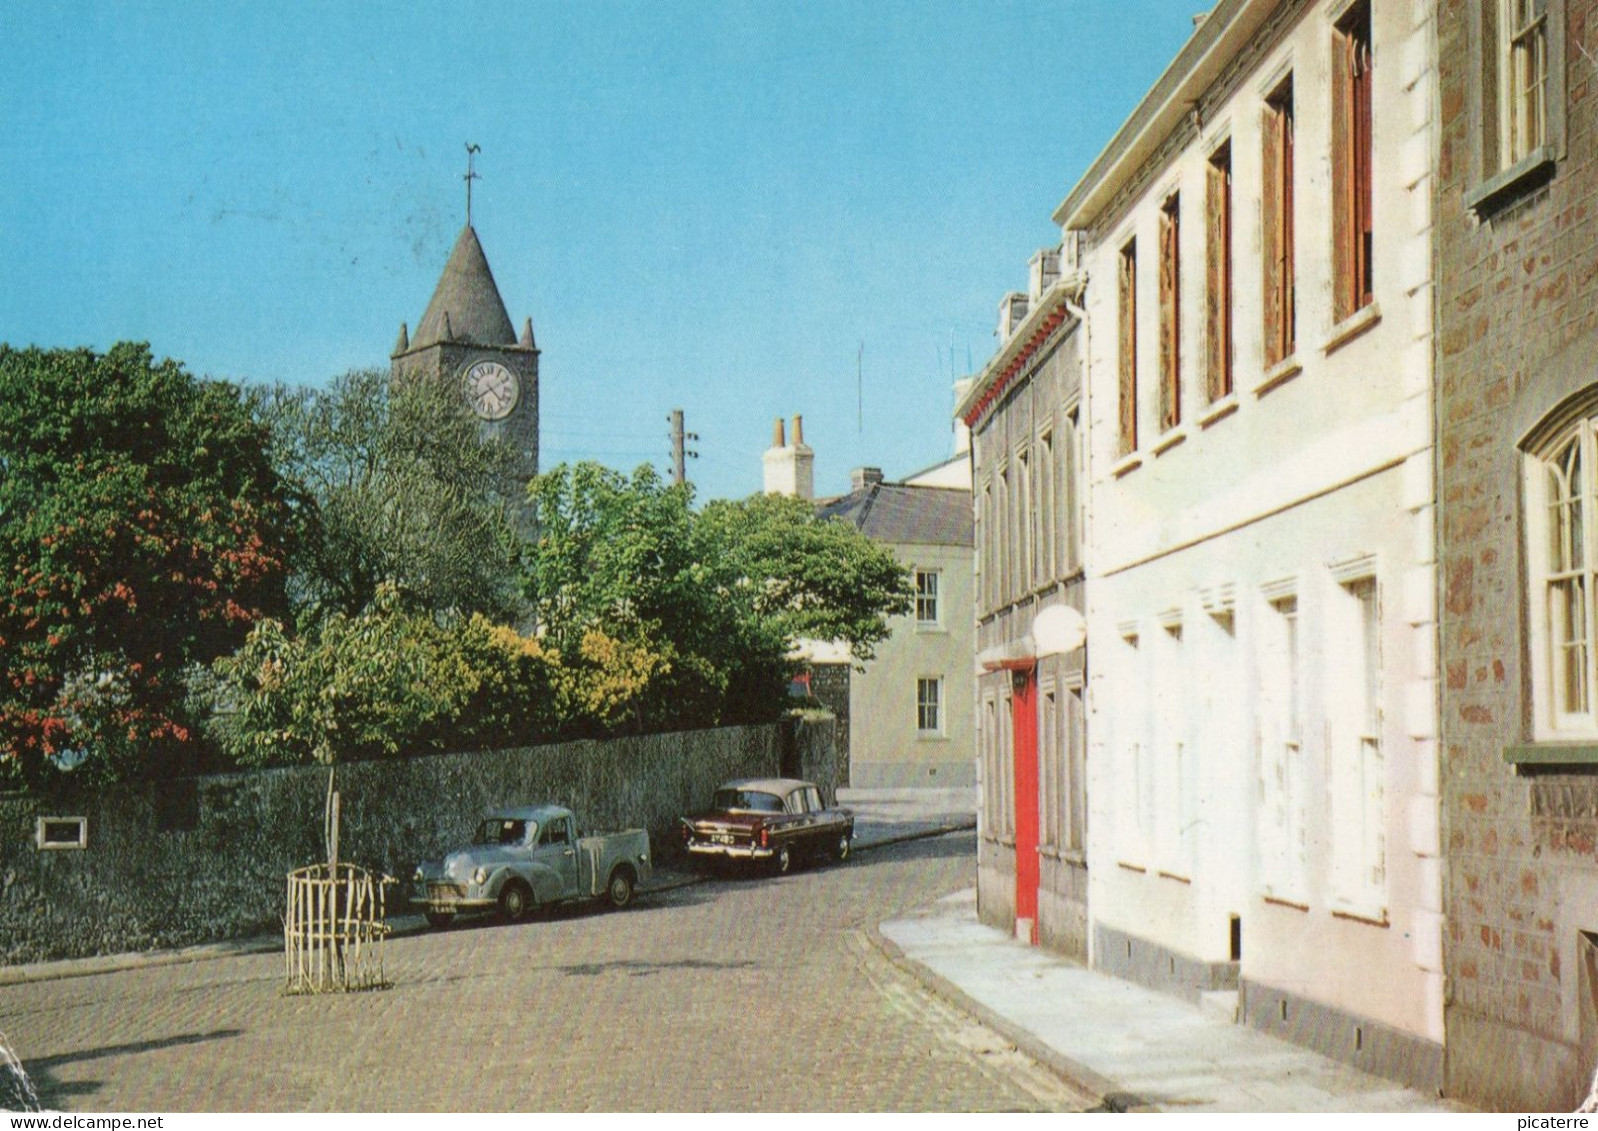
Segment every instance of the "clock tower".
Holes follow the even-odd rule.
[[[391,382],[430,380],[455,389],[478,420],[481,439],[506,444],[514,450],[514,482],[506,485],[518,503],[525,499],[525,487],[538,470],[539,356],[530,317],[517,337],[476,233],[469,220],[457,240],[414,336],[403,323],[391,360]]]

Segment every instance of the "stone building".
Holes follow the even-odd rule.
[[[469,223],[461,231],[414,336],[403,322],[391,359],[391,381],[418,379],[456,384],[478,421],[482,438],[510,445],[515,455],[507,497],[523,500],[526,483],[537,474],[539,423],[539,351],[535,343],[531,318],[526,319],[518,339],[474,228]]]
[[[1445,0],[1438,6],[1440,137],[1436,215],[1439,550],[1443,581],[1440,620],[1443,822],[1446,845],[1447,1092],[1476,1105],[1514,1110],[1569,1110],[1584,1094],[1598,1055],[1598,674],[1593,644],[1598,481],[1598,226],[1592,222],[1598,170],[1593,141],[1598,114],[1593,95],[1596,4],[1589,0],[1501,3],[1496,0]]]
[[[979,775],[978,908],[983,921],[1085,959],[1088,954],[1084,685],[1086,657],[1078,642],[1067,649],[1037,627],[1068,609],[1079,623],[1083,602],[1082,378],[1081,275],[1061,274],[1059,248],[1033,256],[1028,292],[1008,295],[1000,307],[999,350],[970,383],[957,404],[956,415],[971,430],[976,508],[976,619]]]
[[[1431,221],[1436,47],[1430,0],[1221,0],[1059,207],[1054,216],[1085,280],[1089,526],[1087,554],[1089,950],[1094,967],[1238,1012],[1244,1022],[1428,1090],[1442,1084],[1443,1014],[1433,479]]]
[[[968,456],[960,451],[952,458],[898,482],[886,481],[879,468],[855,469],[848,494],[815,501],[818,516],[847,522],[886,547],[911,571],[915,593],[911,612],[890,620],[891,635],[876,647],[873,659],[860,670],[846,650],[834,642],[803,641],[810,690],[838,717],[838,758],[847,768],[847,783],[858,788],[948,788],[974,785],[972,562],[972,522]],[[791,444],[780,420],[763,461],[766,492],[812,498],[814,452],[803,440],[802,419],[795,416]]]

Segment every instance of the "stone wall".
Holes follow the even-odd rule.
[[[1555,61],[1567,81],[1550,86],[1550,100],[1565,119],[1565,135],[1546,179],[1524,182],[1510,195],[1472,215],[1471,200],[1481,184],[1479,74],[1471,65],[1473,2],[1445,0],[1438,9],[1441,142],[1436,206],[1439,550],[1442,590],[1440,625],[1443,820],[1446,849],[1447,1093],[1475,1105],[1508,1110],[1568,1110],[1582,1097],[1598,1051],[1592,1036],[1591,985],[1580,932],[1598,930],[1598,781],[1592,767],[1515,768],[1504,761],[1505,749],[1530,742],[1532,704],[1520,438],[1569,395],[1598,380],[1598,225],[1592,224],[1598,173],[1594,144],[1593,0],[1566,0],[1547,9],[1565,41]]]
[[[326,858],[322,831],[329,773],[325,767],[295,767],[64,796],[0,798],[0,962],[9,964],[202,943],[280,928],[288,871]],[[773,724],[343,765],[336,772],[341,801],[341,859],[408,881],[417,863],[468,839],[482,812],[495,806],[551,801],[571,807],[586,831],[645,826],[657,855],[675,852],[677,818],[706,804],[713,788],[725,778],[790,772],[818,781],[830,797],[835,786],[832,719],[820,716]],[[41,817],[87,817],[87,849],[40,850],[34,838]],[[402,906],[408,883],[389,891]]]

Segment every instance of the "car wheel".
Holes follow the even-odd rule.
[[[627,906],[632,900],[634,893],[634,886],[633,877],[626,868],[617,868],[611,874],[607,888],[607,895],[612,906],[619,909]]]
[[[848,860],[851,854],[852,842],[852,834],[846,831],[840,837],[834,851],[834,857],[837,863],[842,863]]]
[[[774,872],[779,875],[787,874],[791,870],[793,862],[792,848],[785,843],[776,849],[772,862]]]
[[[454,921],[454,912],[426,911],[425,916],[426,920],[433,929],[445,929]]]
[[[517,881],[509,881],[502,890],[498,902],[500,915],[505,921],[514,923],[520,921],[526,917],[532,906],[531,893],[524,883]]]

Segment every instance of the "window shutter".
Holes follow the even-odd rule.
[[[1120,260],[1119,295],[1120,320],[1119,325],[1119,433],[1121,454],[1129,454],[1137,449],[1136,410],[1137,385],[1136,378],[1136,267],[1135,246],[1129,245],[1122,253]]]
[[[1353,71],[1356,42],[1352,35],[1342,31],[1333,40],[1332,81],[1333,225],[1332,239],[1333,255],[1334,321],[1341,322],[1358,308],[1357,257],[1354,246],[1356,223],[1354,213],[1356,196],[1355,183],[1356,176],[1354,136]]]
[[[1174,428],[1180,421],[1179,304],[1179,222],[1176,201],[1174,197],[1160,217],[1159,286],[1160,333],[1159,344],[1160,381],[1159,388],[1159,422],[1162,433]]]
[[[1266,368],[1272,366],[1284,358],[1282,326],[1283,315],[1281,261],[1281,204],[1282,176],[1279,110],[1273,106],[1266,113],[1262,131],[1264,189],[1261,199],[1261,220],[1264,238],[1263,289],[1264,348]]]
[[[1205,204],[1206,277],[1205,304],[1206,326],[1206,398],[1213,403],[1228,394],[1230,281],[1228,216],[1229,162],[1219,157],[1208,165]]]

